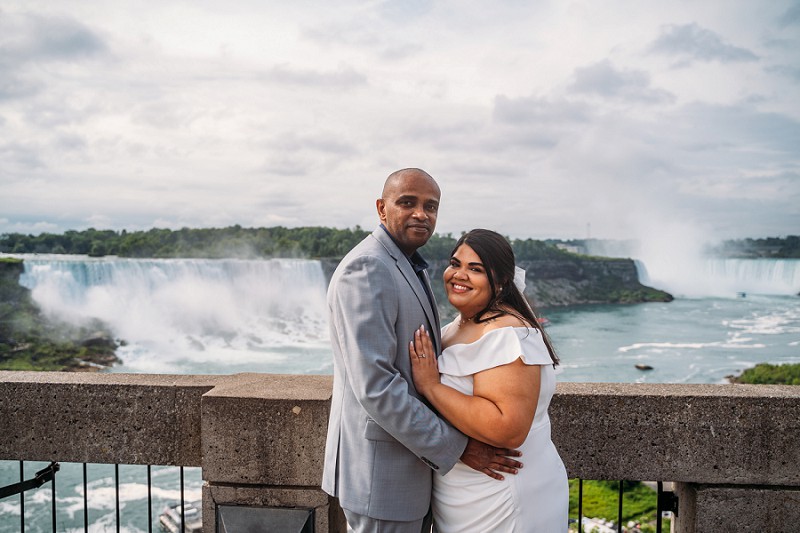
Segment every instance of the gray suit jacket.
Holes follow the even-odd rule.
[[[440,346],[437,310],[432,307],[409,261],[383,229],[379,227],[340,262],[332,278],[328,291],[331,340],[334,357],[334,385],[327,439],[322,489],[339,499],[342,507],[359,514],[384,520],[410,521],[422,518],[428,510],[431,496],[432,468],[442,474],[450,470],[465,449],[467,438],[434,413],[424,402],[414,388],[409,361],[408,344],[415,330],[424,324]]]

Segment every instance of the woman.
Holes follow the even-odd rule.
[[[421,327],[409,345],[414,382],[417,389],[448,421],[467,435],[498,447],[517,448],[522,452],[525,466],[516,474],[497,481],[459,462],[446,476],[434,476],[432,504],[435,530],[439,532],[566,532],[568,525],[568,486],[565,468],[551,440],[547,410],[555,388],[554,366],[558,363],[558,358],[521,291],[514,283],[515,267],[513,251],[504,237],[490,230],[476,229],[463,236],[457,243],[443,277],[449,301],[461,314],[442,330],[443,351],[437,362],[430,336]]]

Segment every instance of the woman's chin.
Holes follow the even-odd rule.
[[[450,305],[460,312],[462,308],[458,305],[458,301],[457,299],[448,297],[448,302],[449,300]]]

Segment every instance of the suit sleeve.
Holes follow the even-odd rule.
[[[395,327],[399,311],[399,297],[392,270],[397,267],[387,265],[378,258],[366,256],[354,259],[343,272],[336,283],[330,302],[332,318],[349,380],[357,399],[367,413],[379,426],[430,466],[442,474],[450,470],[462,454],[467,442],[466,437],[438,416],[420,400],[414,388],[400,372],[398,365],[410,363],[395,360],[401,357],[408,358],[406,344],[412,338],[398,340]]]

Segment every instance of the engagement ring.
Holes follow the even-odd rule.
[[[421,354],[420,353],[419,358],[425,358],[426,356],[425,354]]]

